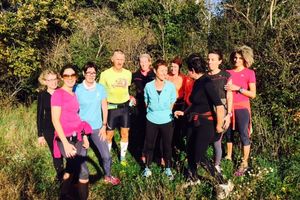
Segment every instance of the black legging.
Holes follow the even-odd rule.
[[[195,174],[197,170],[197,165],[201,165],[202,166],[208,171],[209,171],[212,176],[215,177],[218,183],[224,183],[224,179],[223,179],[222,175],[216,172],[215,168],[211,162],[206,156],[208,147],[210,143],[214,142],[215,138],[215,124],[213,120],[209,120],[205,118],[201,117],[199,117],[199,124],[196,128],[192,121],[191,121],[187,135],[187,151],[188,161],[189,167],[192,173]]]
[[[44,137],[50,150],[52,156],[54,168],[55,168],[57,174],[57,178],[60,179],[62,179],[64,172],[63,158],[62,157],[60,158],[54,158],[53,153],[53,145],[54,133],[52,132],[45,132],[44,135]]]
[[[147,120],[146,126],[145,147],[145,153],[144,151],[146,158],[146,165],[149,166],[151,165],[153,157],[153,153],[155,146],[158,134],[160,132],[163,146],[163,156],[165,163],[166,167],[170,167],[171,165],[172,150],[171,143],[172,145],[173,129],[173,121],[170,122],[165,124],[155,124]]]

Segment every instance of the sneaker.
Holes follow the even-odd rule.
[[[110,184],[114,186],[118,185],[122,182],[119,181],[121,180],[116,177],[111,176],[107,176],[104,178],[104,182],[107,184]]]
[[[125,160],[121,160],[120,164],[124,167],[126,167],[128,164],[126,160],[124,159]]]
[[[234,174],[234,176],[243,176],[248,169],[248,163],[246,162],[242,162],[239,168]]]
[[[144,171],[143,172],[143,176],[147,178],[152,175],[152,173],[150,169],[146,167]]]
[[[227,198],[232,190],[233,190],[234,186],[234,184],[229,180],[227,184],[222,184],[218,185],[216,189],[217,195],[217,199],[219,200]]]
[[[181,187],[186,188],[190,186],[200,185],[201,183],[201,181],[197,178],[191,178],[189,177],[183,185],[183,186]]]
[[[221,173],[222,172],[222,168],[218,165],[215,165],[215,168],[218,173]]]
[[[225,157],[225,161],[226,160],[232,161],[232,160],[231,156],[226,155]]]
[[[165,171],[166,176],[170,179],[168,180],[174,180],[174,176],[170,168],[166,168]]]
[[[128,164],[125,157],[120,157],[120,161],[122,162],[120,162],[123,167],[126,167]]]

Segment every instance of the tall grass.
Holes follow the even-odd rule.
[[[0,153],[0,199],[57,199],[58,195],[58,185],[55,181],[55,172],[52,166],[52,162],[48,147],[41,147],[37,145],[36,121],[36,106],[34,103],[31,107],[26,107],[21,105],[13,109],[9,107],[1,109],[0,120],[0,144],[1,148]],[[142,169],[138,163],[128,153],[128,167],[122,167],[117,158],[117,153],[113,151],[113,163],[112,174],[121,178],[121,185],[115,187],[105,184],[102,180],[103,173],[99,166],[97,158],[91,149],[88,153],[89,159],[88,165],[91,175],[90,194],[89,199],[182,199],[215,199],[214,184],[215,181],[201,168],[198,172],[204,177],[200,185],[187,188],[183,187],[185,180],[182,174],[186,162],[185,158],[178,166],[174,166],[175,180],[170,181],[164,176],[161,168],[154,164],[153,169],[153,175],[146,179],[141,176]],[[222,161],[223,173],[227,179],[232,179],[236,186],[234,191],[228,199],[299,199],[300,180],[299,176],[300,172],[299,165],[300,163],[299,154],[292,155],[292,160],[267,160],[268,156],[261,154],[252,155],[251,162],[251,169],[247,175],[243,177],[233,177],[232,175],[239,163],[237,162]],[[212,149],[209,149],[209,155],[212,156]]]

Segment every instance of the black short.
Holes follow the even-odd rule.
[[[109,109],[108,112],[108,119],[107,130],[113,130],[118,127],[125,128],[130,128],[130,121],[129,110],[129,106],[126,106],[122,108],[113,109]]]

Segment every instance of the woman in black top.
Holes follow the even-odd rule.
[[[210,173],[215,179],[218,184],[217,190],[219,199],[219,197],[227,196],[232,189],[232,184],[224,184],[224,180],[221,174],[217,173],[212,163],[206,157],[207,150],[210,143],[214,142],[216,135],[214,134],[220,134],[223,132],[224,112],[224,107],[216,91],[213,83],[206,73],[206,62],[202,57],[196,54],[192,54],[188,59],[188,75],[195,80],[190,97],[191,106],[187,108],[184,112],[180,111],[175,111],[175,117],[184,115],[188,115],[189,121],[189,128],[187,140],[187,148],[189,171],[191,181],[190,184],[194,184],[198,182],[197,175],[197,167],[201,165],[210,172]],[[214,106],[216,110],[214,113]]]
[[[50,70],[45,70],[40,74],[39,78],[39,82],[43,88],[38,94],[37,117],[38,139],[38,143],[43,146],[47,143],[48,146],[52,155],[54,167],[56,171],[58,180],[61,182],[64,171],[63,161],[62,158],[54,158],[53,153],[53,148],[54,128],[51,119],[51,106],[50,104],[51,100],[51,96],[57,87],[58,83],[58,78],[57,73]]]
[[[136,93],[135,97],[136,101],[136,110],[135,115],[131,116],[135,119],[132,120],[134,128],[130,129],[131,133],[130,134],[131,148],[129,148],[135,152],[130,152],[139,158],[145,163],[144,150],[145,131],[146,123],[146,107],[144,99],[144,89],[146,84],[151,81],[155,79],[155,74],[152,68],[151,64],[152,60],[150,54],[141,54],[139,57],[139,63],[140,67],[137,71],[132,74],[132,83],[134,84]]]

